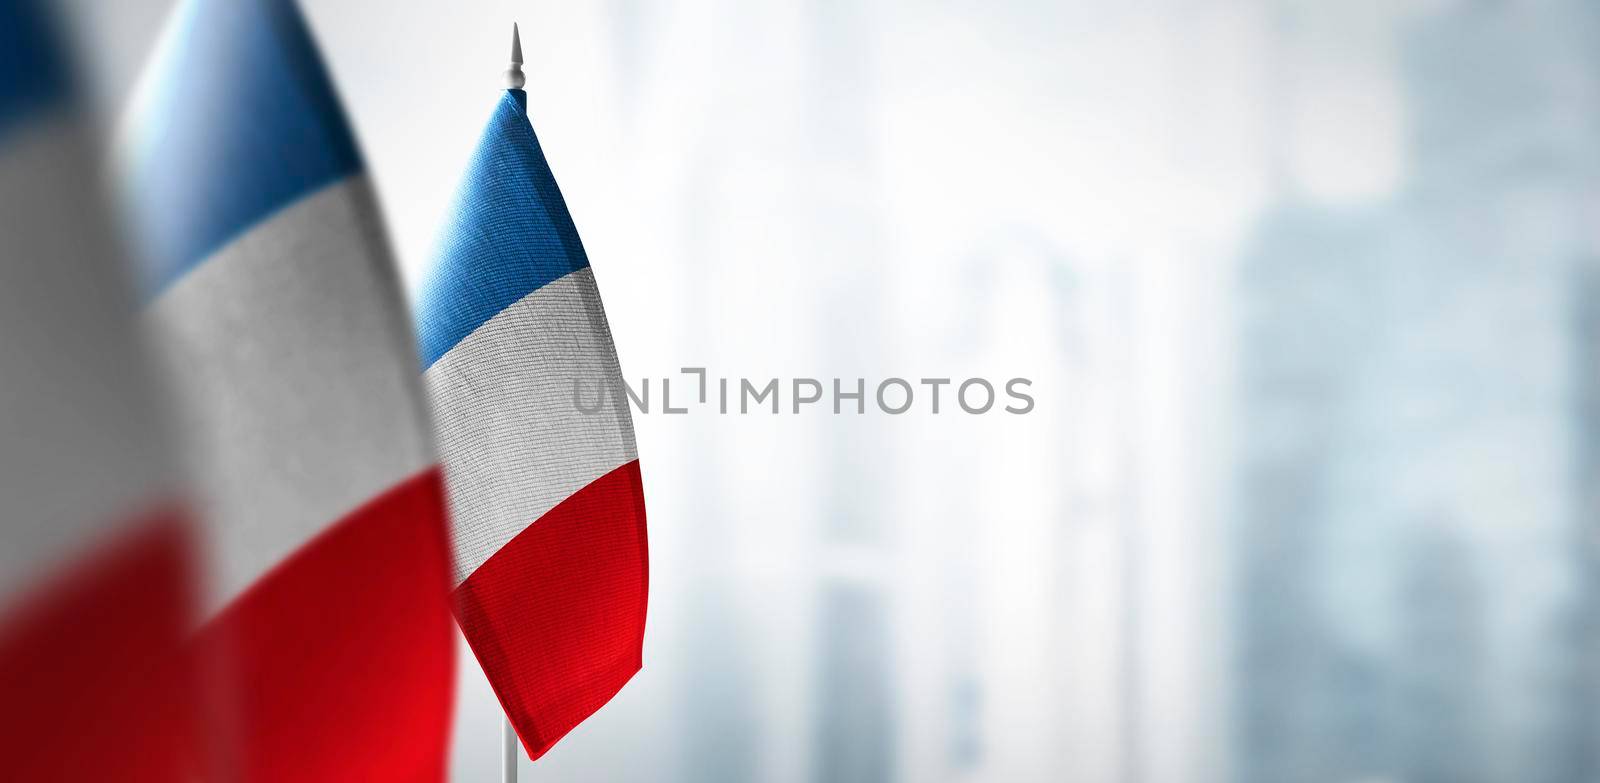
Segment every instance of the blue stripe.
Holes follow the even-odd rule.
[[[526,94],[520,90],[507,90],[497,105],[473,156],[440,240],[436,260],[422,286],[416,312],[423,369],[430,366],[474,330],[513,303],[548,283],[589,265],[575,227],[525,112]]]
[[[300,198],[363,169],[352,135],[308,29],[292,0],[191,0],[183,6],[171,44],[154,66],[151,96],[131,130],[128,193],[144,248],[142,281],[147,295],[154,296],[225,244]]]
[[[60,40],[45,8],[35,0],[0,0],[0,139],[10,133],[25,117],[65,102],[71,93],[70,69],[60,46]]]

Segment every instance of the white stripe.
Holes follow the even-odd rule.
[[[177,281],[149,310],[181,405],[182,430],[202,496],[216,580],[213,608],[220,608],[330,524],[431,463],[413,342],[370,186],[359,174],[305,197],[226,246]]]
[[[9,129],[0,143],[0,319],[0,530],[0,612],[25,589],[125,527],[171,491],[174,464],[159,421],[136,330],[136,318],[124,262],[101,191],[92,140],[77,118],[54,112]]]
[[[618,362],[592,273],[586,267],[540,288],[497,314],[434,363],[425,374],[448,489],[453,525],[454,584],[459,584],[517,534],[571,494],[638,456]],[[582,383],[584,405],[595,405],[602,385],[613,390],[599,410],[586,414],[574,399],[574,382]]]

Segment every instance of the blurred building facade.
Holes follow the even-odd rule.
[[[1594,629],[1593,378],[1595,365],[1594,246],[1600,37],[1593,8],[1578,2],[1462,2],[1420,12],[1398,36],[1410,159],[1398,193],[1382,202],[1334,208],[1307,202],[1290,185],[1261,221],[1239,265],[1237,465],[1235,512],[1234,766],[1241,781],[1581,781],[1594,779]]]

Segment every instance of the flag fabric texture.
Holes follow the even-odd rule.
[[[37,781],[101,780],[112,768],[120,781],[180,780],[191,768],[194,692],[183,652],[194,609],[188,527],[176,489],[175,464],[139,341],[125,253],[104,191],[97,145],[80,108],[68,58],[42,1],[0,0],[0,352],[0,480],[0,752],[7,779]]]
[[[310,33],[292,0],[186,0],[176,11],[138,93],[121,148],[129,206],[141,240],[146,316],[175,394],[180,428],[199,496],[214,587],[197,645],[235,715],[236,745],[227,749],[243,780],[439,780],[444,777],[453,697],[453,633],[450,626],[444,496],[417,374],[415,343],[372,187]]]
[[[422,360],[452,511],[453,595],[457,619],[527,752],[536,759],[615,695],[640,667],[649,578],[644,504],[636,445],[615,349],[589,262],[526,113],[526,92],[514,89],[504,92],[473,156],[416,307]]]

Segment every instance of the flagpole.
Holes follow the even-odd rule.
[[[517,783],[518,773],[519,739],[507,714],[502,717],[501,752],[502,783]],[[522,71],[523,58],[518,27],[514,22],[511,54],[508,68],[504,73],[505,85],[506,89],[522,89],[525,83],[525,77]]]
[[[518,775],[518,737],[508,717],[503,716],[503,728],[501,740],[502,758],[502,783],[517,783]]]
[[[523,58],[520,40],[520,35],[516,24],[514,22],[512,48],[510,62],[508,69],[504,73],[506,89],[523,89],[525,82],[525,76],[522,70]]]

